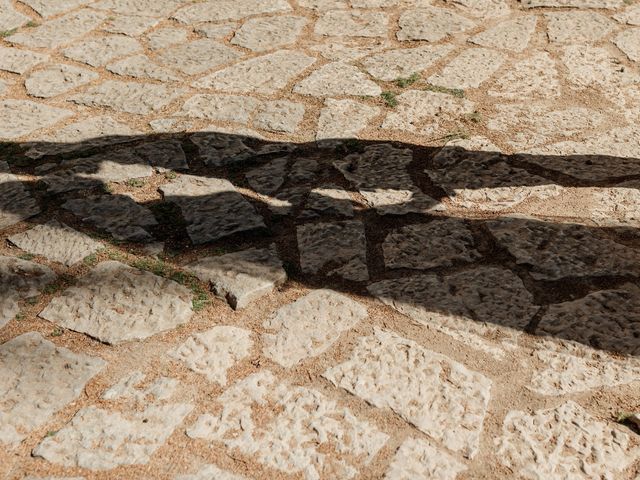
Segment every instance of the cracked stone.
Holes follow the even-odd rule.
[[[427,8],[413,9],[408,9],[400,15],[399,22],[400,29],[396,35],[399,40],[426,40],[432,42],[436,42],[450,36],[470,29],[475,27],[475,22],[452,11],[440,8],[432,7]]]
[[[458,474],[466,470],[466,466],[434,445],[429,440],[410,438],[402,443],[393,458],[385,475],[384,480],[412,480],[418,478],[430,478],[442,480],[455,480]]]
[[[35,66],[45,62],[49,59],[49,56],[45,54],[37,53],[17,48],[5,47],[0,46],[0,70],[6,71],[19,74],[23,74]]]
[[[50,127],[59,122],[73,115],[72,111],[26,100],[22,100],[7,99],[5,100],[0,100],[0,140],[13,140],[31,134],[37,130]]]
[[[193,75],[202,73],[215,67],[230,63],[237,60],[241,57],[241,53],[217,41],[209,39],[199,39],[188,43],[172,46],[162,51],[158,56],[159,60],[166,65],[183,72],[188,75]]]
[[[520,52],[524,51],[527,47],[531,37],[535,30],[537,22],[537,18],[532,15],[527,15],[503,22],[470,38],[469,42],[485,47],[505,49]]]
[[[388,51],[367,57],[362,63],[367,72],[375,78],[385,81],[391,81],[405,77],[409,77],[413,74],[421,72],[429,67],[449,53],[454,47],[447,45],[443,45],[435,46],[428,45],[410,49],[401,49]]]
[[[330,10],[323,14],[317,21],[315,27],[315,33],[319,35],[332,36],[376,37],[386,37],[388,26],[388,16],[381,12],[377,12],[341,10]]]
[[[483,19],[488,18],[498,18],[507,16],[511,13],[511,9],[507,0],[454,0],[453,3],[465,13],[474,17],[478,17]]]
[[[368,316],[365,307],[345,296],[331,290],[323,289],[313,291],[293,302],[280,308],[277,312],[264,322],[263,327],[272,333],[266,333],[262,335],[264,346],[264,355],[286,368],[291,367],[306,359],[320,355],[328,350],[338,339],[340,335],[353,327]]]
[[[491,77],[502,65],[505,59],[504,55],[493,50],[481,48],[472,48],[464,51],[445,66],[441,73],[432,75],[428,80],[431,84],[460,89],[471,88],[476,88]]]
[[[549,41],[556,43],[574,43],[597,42],[610,33],[615,25],[615,22],[600,14],[592,12],[569,11],[571,12],[551,12],[544,15],[547,25]]]
[[[118,75],[126,76],[130,76],[138,78],[146,78],[163,81],[179,81],[180,77],[176,75],[173,71],[157,64],[143,54],[135,55],[107,65],[107,70]]]
[[[44,69],[33,72],[25,79],[25,86],[29,95],[44,98],[48,98],[62,94],[99,78],[98,74],[86,69],[64,64],[50,65]]]
[[[624,24],[636,26],[640,26],[640,5],[630,5],[625,9],[614,16],[615,19]]]
[[[280,187],[284,184],[287,171],[288,157],[276,158],[261,166],[251,170],[246,173],[247,180],[250,186],[259,193],[266,195],[272,195],[278,191]]]
[[[382,91],[380,87],[355,66],[340,62],[334,62],[326,65],[314,71],[306,78],[296,84],[293,89],[294,93],[319,97],[348,95],[359,96],[378,96]]]
[[[357,138],[358,134],[368,126],[369,122],[381,112],[380,108],[369,106],[365,104],[351,100],[346,100],[326,99],[323,108],[320,113],[317,130],[316,140],[325,142],[334,143],[329,141],[335,139],[346,139]]]
[[[269,50],[292,44],[295,42],[308,22],[304,17],[290,16],[282,16],[278,17],[254,18],[245,22],[240,29],[237,30],[231,41],[232,44],[241,46],[254,51],[260,51]]]
[[[36,201],[30,194],[18,177],[12,174],[7,163],[0,160],[0,229],[4,229],[17,223],[40,213],[40,209]]]

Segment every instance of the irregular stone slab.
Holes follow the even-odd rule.
[[[336,9],[341,9],[348,8],[347,0],[299,0],[298,3],[301,7],[318,11],[322,11]]]
[[[473,235],[466,224],[456,219],[449,219],[442,221],[434,221],[427,224],[408,225],[390,233],[385,239],[382,246],[386,268],[400,268],[427,269],[439,266],[450,266],[457,262],[470,262],[480,257],[479,252],[473,247],[474,243]]]
[[[103,393],[101,398],[107,400],[132,400],[138,403],[155,403],[170,399],[174,395],[180,384],[176,379],[161,376],[144,388],[140,385],[145,379],[146,375],[139,371],[134,371],[122,378]]]
[[[292,303],[282,307],[270,318],[263,323],[264,328],[276,332],[263,334],[264,352],[266,356],[284,367],[289,368],[306,359],[320,355],[328,350],[338,339],[343,332],[347,331],[368,316],[365,307],[345,296],[330,290],[315,290]]]
[[[99,264],[73,286],[64,291],[60,296],[55,297],[38,316],[72,330],[85,333],[105,343],[113,344],[136,339],[143,339],[160,332],[168,330],[187,322],[192,315],[191,304],[192,294],[187,288],[173,281],[128,266],[116,261],[106,261]]]
[[[626,284],[616,289],[597,291],[577,300],[551,305],[541,320],[536,333],[554,338],[571,340],[596,348],[631,356],[638,356],[640,352],[640,346],[636,340],[637,336],[640,332],[640,322],[638,314],[640,310],[640,290],[632,284]]]
[[[43,17],[49,17],[63,13],[92,2],[89,0],[22,0],[20,1],[30,7]]]
[[[504,55],[493,50],[481,48],[475,48],[471,49],[467,49],[445,66],[441,73],[433,75],[428,79],[431,84],[460,89],[471,88],[477,88],[494,74],[502,65],[505,59]]]
[[[466,14],[483,19],[496,18],[507,16],[512,12],[508,1],[504,0],[454,0],[453,3]]]
[[[620,427],[599,421],[576,403],[569,401],[555,408],[537,411],[532,414],[520,411],[510,411],[505,418],[503,425],[503,434],[495,443],[501,463],[519,475],[546,477],[552,476],[578,479],[605,478],[615,472],[620,472],[637,459],[639,452],[630,435]]]
[[[95,471],[108,470],[123,465],[147,464],[154,452],[164,444],[175,429],[191,411],[193,406],[189,404],[167,404],[162,406],[152,405],[140,412],[128,411],[125,415],[116,411],[112,412],[92,406],[86,407],[77,412],[70,422],[53,436],[45,438],[33,451],[34,456],[43,458],[50,462],[67,467],[80,467]]]
[[[146,229],[157,225],[156,219],[148,209],[138,204],[132,199],[126,196],[102,195],[66,201],[62,206],[80,218],[84,222],[90,223],[103,230],[107,231],[117,240],[147,242],[155,240]]]
[[[432,42],[436,42],[446,37],[474,28],[475,22],[453,12],[454,11],[433,7],[428,8],[410,9],[406,10],[400,15],[399,22],[400,28],[396,35],[399,40],[426,40]]]
[[[40,209],[36,201],[30,194],[21,181],[16,176],[12,174],[7,163],[0,160],[0,229],[6,228],[17,223],[40,213]]]
[[[51,134],[39,137],[39,141],[27,151],[25,155],[34,159],[47,155],[66,153],[108,145],[128,142],[136,139],[135,135],[137,132],[127,125],[116,121],[112,117],[105,115],[99,115],[82,119],[56,130]]]
[[[378,37],[387,37],[387,32],[388,16],[381,12],[376,12],[351,10],[330,10],[323,14],[317,21],[315,27],[315,33],[319,35],[332,36]]]
[[[567,12],[551,12],[544,15],[547,25],[548,37],[551,42],[558,43],[575,43],[573,44],[592,42],[597,42],[611,32],[615,24],[612,20],[598,13],[586,11],[571,11]]]
[[[136,148],[135,152],[141,157],[150,165],[157,170],[162,172],[168,170],[184,170],[189,168],[184,151],[179,141],[175,140],[169,140],[165,141],[160,141],[149,143],[145,143]]]
[[[501,74],[501,81],[493,84],[488,92],[491,96],[514,100],[520,100],[533,97],[544,98],[552,98],[560,96],[560,85],[555,62],[547,52],[530,53],[530,57],[509,66],[507,70]]]
[[[200,244],[213,241],[233,234],[265,227],[264,221],[254,208],[234,187],[227,179],[200,177],[188,175],[182,175],[171,182],[160,187],[162,193],[167,201],[175,203],[179,206],[187,223],[187,233],[194,244]]]
[[[41,255],[52,261],[60,262],[68,267],[80,261],[85,257],[103,248],[103,244],[53,219],[45,224],[39,225],[25,232],[10,236],[8,240],[19,248],[33,254]]]
[[[43,265],[13,257],[4,256],[0,256],[0,327],[2,327],[16,316],[19,312],[18,300],[37,296],[44,287],[56,279],[55,273],[49,268]]]
[[[256,128],[276,132],[291,133],[295,133],[304,116],[305,110],[304,104],[292,102],[285,100],[275,100],[264,104],[258,108],[253,118],[253,123]]]
[[[149,47],[153,50],[157,50],[178,44],[186,43],[188,36],[187,31],[181,28],[166,27],[157,29],[149,33],[147,36]]]
[[[306,78],[295,85],[293,91],[298,94],[309,95],[320,97],[348,95],[361,96],[378,96],[382,92],[381,87],[371,80],[355,66],[340,62],[334,62],[326,65],[314,71]]]
[[[94,67],[103,66],[115,58],[138,53],[143,50],[138,41],[129,37],[118,35],[111,35],[94,40],[90,40],[76,44],[68,48],[63,51],[64,56],[71,59],[88,64]]]
[[[331,216],[348,217],[353,217],[354,213],[350,195],[347,191],[333,184],[329,184],[322,187],[315,188],[310,191],[303,211],[299,217],[305,219]]]
[[[466,458],[473,458],[478,452],[483,423],[490,397],[492,382],[481,374],[467,369],[464,365],[424,348],[415,342],[401,337],[394,333],[376,328],[374,335],[360,339],[349,360],[326,371],[323,375],[337,387],[343,388],[378,408],[389,408],[420,430],[442,442],[448,449],[461,452]]]
[[[235,95],[215,94],[198,94],[188,99],[184,104],[180,113],[187,116],[197,118],[204,118],[224,122],[230,121],[231,122],[248,123],[253,113],[262,103],[261,101],[252,97],[248,97]]]
[[[236,32],[231,41],[232,44],[241,46],[254,51],[259,51],[270,50],[292,44],[294,43],[301,33],[303,28],[308,22],[304,17],[292,16],[278,16],[276,17],[260,17],[247,20]]]
[[[233,309],[239,309],[245,307],[284,283],[287,277],[274,245],[267,248],[253,248],[238,252],[217,256],[206,257],[186,265],[185,268],[202,280],[210,283],[215,294],[227,300]]]
[[[44,98],[50,98],[67,92],[84,84],[89,83],[99,78],[98,74],[86,69],[64,64],[50,65],[44,69],[33,72],[25,79],[25,86],[29,95]]]
[[[503,22],[470,38],[469,42],[485,47],[505,49],[520,52],[524,51],[527,47],[531,37],[535,30],[537,22],[537,18],[532,15],[527,15]]]
[[[286,86],[292,79],[296,77],[315,62],[315,58],[308,56],[301,52],[287,50],[283,50],[264,55],[244,61],[204,77],[195,82],[193,86],[197,88],[211,88],[225,92],[260,93],[268,94],[276,92]]]
[[[515,258],[517,263],[530,266],[532,276],[537,279],[554,280],[570,277],[614,275],[640,275],[638,263],[640,252],[613,241],[596,229],[574,224],[554,224],[537,221],[533,219],[514,218],[488,222],[487,225],[499,244],[508,249]],[[608,252],[604,256],[601,252]]]
[[[245,175],[250,186],[258,192],[265,195],[272,195],[278,191],[280,187],[284,184],[287,171],[288,157],[282,157],[276,158],[261,166],[249,171]]]
[[[106,25],[103,27],[105,31],[112,33],[119,33],[134,37],[137,37],[141,35],[146,31],[158,24],[160,20],[159,19],[136,15],[120,15],[115,17],[110,17]]]
[[[172,89],[162,85],[108,80],[98,85],[90,88],[86,92],[72,96],[69,100],[76,103],[93,107],[108,107],[122,112],[145,115],[158,111],[180,96],[184,92],[180,89]]]
[[[35,66],[48,60],[49,56],[45,54],[37,53],[17,48],[5,47],[0,46],[0,70],[4,70],[10,72],[20,74],[22,75]]]
[[[253,346],[251,339],[251,331],[231,326],[218,326],[205,332],[196,334],[191,337],[174,351],[169,353],[172,357],[185,363],[189,369],[206,376],[209,381],[225,386],[227,382],[226,372],[240,361],[248,356]]]
[[[442,45],[436,46],[426,45],[418,48],[392,50],[366,58],[362,63],[367,72],[375,78],[385,81],[391,81],[405,77],[409,77],[413,74],[421,72],[429,67],[446,55],[454,48],[448,45]]]
[[[191,42],[170,47],[164,50],[158,57],[161,62],[188,75],[192,75],[199,74],[211,69],[234,61],[240,58],[241,54],[237,51],[219,42],[209,39],[199,39]]]
[[[0,0],[0,31],[10,31],[20,27],[30,21],[30,17],[26,16],[14,9],[11,0]]]
[[[362,45],[362,41],[354,38],[334,37],[330,37],[326,43],[312,45],[308,48],[319,53],[325,58],[330,61],[351,62],[367,56],[367,55],[379,53],[382,49],[391,47],[389,43],[377,44],[381,41],[375,41],[375,43]]]
[[[620,68],[620,61],[608,50],[601,47],[594,47],[582,44],[567,46],[564,50],[562,57],[564,63],[568,71],[567,77],[570,82],[579,87],[584,88],[588,88],[597,85],[606,87],[609,86],[618,86],[621,84],[633,82],[634,74],[627,70]]]
[[[200,155],[207,166],[219,166],[233,164],[237,162],[241,162],[253,156],[256,152],[245,144],[242,136],[225,133],[218,131],[195,132],[189,139],[197,146]],[[215,130],[222,130],[218,128]]]
[[[466,114],[474,113],[474,104],[468,100],[454,97],[453,95],[428,91],[409,90],[395,97],[399,105],[387,114],[382,124],[383,129],[397,130],[424,135],[435,135],[443,133],[443,123],[455,121]]]
[[[106,13],[88,9],[83,9],[47,22],[39,26],[25,30],[7,37],[8,42],[19,44],[32,48],[42,48],[53,49],[73,42],[98,27],[107,17]]]
[[[62,162],[59,169],[42,177],[41,181],[47,186],[47,190],[51,193],[58,193],[104,185],[110,182],[121,182],[134,178],[150,177],[153,173],[153,169],[141,158],[128,149],[94,155],[89,157],[66,160]]]
[[[430,211],[443,209],[442,204],[422,192],[413,182],[408,172],[407,168],[413,160],[413,155],[411,149],[400,149],[387,144],[378,144],[365,147],[363,153],[356,153],[349,155],[342,160],[334,162],[335,167],[343,174],[345,178],[354,184],[371,208],[375,209],[379,214],[391,214],[422,213]]]
[[[237,25],[233,23],[228,24],[208,23],[198,24],[195,31],[199,34],[209,38],[222,39],[232,34],[236,29]]]
[[[102,0],[92,4],[92,8],[100,9],[122,14],[133,15],[138,15],[154,17],[167,17],[179,7],[183,2],[179,0]]]
[[[308,224],[297,226],[297,237],[301,268],[304,273],[317,274],[329,268],[325,275],[337,275],[348,280],[357,281],[365,281],[369,278],[366,255],[366,243],[364,225],[359,221],[343,221],[343,222]]]
[[[31,431],[46,423],[54,414],[79,397],[83,393],[85,385],[107,365],[102,359],[74,353],[68,349],[56,346],[36,332],[28,332],[10,340],[0,346],[0,376],[3,380],[0,390],[0,443],[14,447]]]
[[[578,8],[615,9],[623,6],[623,0],[521,0],[521,3],[524,8],[551,7]]]
[[[286,0],[264,0],[260,2],[256,2],[253,0],[215,0],[193,5],[189,5],[180,9],[173,17],[183,23],[196,23],[208,21],[213,22],[228,20],[238,20],[251,15],[266,14],[291,11],[291,7]]]
[[[380,108],[369,106],[365,104],[351,100],[346,100],[326,99],[318,121],[316,140],[326,142],[333,139],[344,139],[357,138],[358,134],[367,127],[370,121],[380,113]]]
[[[587,208],[582,210],[584,216],[594,221],[597,225],[604,226],[619,226],[640,227],[640,191],[636,188],[603,188],[590,190],[586,197],[590,200]]]
[[[631,61],[640,62],[640,28],[635,29],[629,29],[622,32],[615,37],[614,42],[618,48],[624,52]]]
[[[247,478],[243,476],[235,474],[225,470],[222,470],[212,464],[207,464],[200,469],[196,474],[187,474],[177,475],[173,480],[209,480],[213,479],[218,480],[247,480]]]
[[[640,5],[630,5],[620,12],[613,16],[619,22],[629,25],[640,26]]]
[[[136,77],[137,78],[146,78],[163,81],[179,81],[180,77],[176,75],[173,71],[157,64],[150,59],[145,54],[131,56],[106,66],[106,68],[111,72],[119,75]]]
[[[72,111],[26,100],[22,100],[7,99],[5,100],[0,100],[0,140],[13,140],[30,134],[40,129],[50,127],[59,122],[73,115]]]
[[[364,421],[359,420],[352,412],[314,390],[279,382],[271,372],[263,370],[238,382],[225,391],[217,400],[223,408],[214,414],[209,413],[201,415],[187,431],[188,437],[223,443],[228,448],[251,456],[257,461],[269,467],[291,474],[298,474],[306,480],[318,479],[326,474],[347,479],[355,477],[360,467],[369,464],[389,437]],[[329,455],[323,453],[330,444],[333,454]],[[259,413],[260,422],[254,421]]]
[[[455,480],[458,474],[466,470],[466,466],[447,453],[433,445],[429,440],[410,438],[403,442],[395,454],[383,479],[388,480],[412,480],[418,478],[431,478],[443,480]]]

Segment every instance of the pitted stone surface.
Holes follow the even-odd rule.
[[[260,100],[250,97],[236,95],[214,94],[198,94],[188,99],[184,104],[182,108],[182,114],[188,116],[198,118],[203,118],[223,122],[227,121],[243,123],[248,123],[253,113],[262,103]]]
[[[551,98],[560,96],[560,84],[555,62],[547,52],[539,52],[526,59],[517,62],[501,75],[501,82],[493,84],[488,92],[491,96],[514,100],[525,98]]]
[[[0,229],[6,228],[39,213],[40,209],[36,201],[30,194],[26,187],[16,176],[12,174],[7,163],[0,160]]]
[[[30,18],[27,16],[17,11],[13,6],[11,0],[0,0],[0,31],[10,31],[23,25],[29,22]]]
[[[474,247],[473,235],[465,223],[455,219],[448,219],[443,221],[436,221],[426,224],[418,224],[405,226],[387,235],[382,246],[383,250],[385,266],[391,268],[427,269],[439,266],[449,266],[456,262],[468,262],[477,259],[480,255]]]
[[[359,221],[345,221],[341,222],[306,224],[297,227],[297,236],[302,272],[316,274],[331,268],[325,273],[329,275],[334,274],[346,279],[354,281],[366,281],[369,277],[366,260],[366,243],[364,225]]]
[[[640,62],[640,28],[626,30],[615,37],[614,42],[618,48],[624,52],[631,61]]]
[[[233,33],[236,29],[237,25],[233,23],[226,24],[210,23],[203,24],[199,24],[196,28],[196,33],[204,36],[208,38],[221,39],[227,37]]]
[[[180,28],[168,27],[156,29],[148,34],[146,38],[147,38],[149,46],[152,50],[159,50],[174,45],[186,42],[188,37],[186,30]]]
[[[640,5],[629,5],[628,7],[619,13],[613,16],[618,21],[629,25],[640,26]]]
[[[214,22],[226,20],[238,20],[251,15],[278,13],[291,11],[291,7],[286,0],[262,0],[259,2],[252,0],[217,0],[202,2],[197,4],[185,6],[172,16],[183,23],[192,23],[208,21]]]
[[[422,213],[433,210],[442,210],[441,204],[425,194],[414,185],[407,168],[414,158],[410,149],[400,149],[387,144],[366,146],[364,152],[351,154],[345,158],[334,163],[348,181],[353,183],[370,206],[381,214],[393,214]]]
[[[281,307],[277,312],[264,322],[263,327],[272,333],[263,333],[264,354],[277,363],[285,367],[291,367],[308,358],[320,355],[329,349],[338,339],[341,334],[348,330],[367,317],[367,311],[362,305],[331,290],[315,290],[292,303]]]
[[[57,221],[53,220],[45,224],[39,225],[25,232],[14,235],[8,238],[11,243],[30,253],[43,256],[51,260],[70,266],[80,261],[85,257],[103,248],[102,244],[79,232]]]
[[[455,480],[458,474],[467,469],[464,465],[453,457],[435,446],[428,440],[411,438],[404,441],[396,452],[384,478],[386,480],[412,480],[418,478],[430,478],[444,480]]]
[[[38,130],[53,126],[57,123],[68,118],[73,115],[72,111],[26,100],[5,99],[0,101],[0,140],[12,140],[32,133]]]
[[[292,102],[285,100],[278,100],[266,103],[259,107],[253,118],[253,123],[255,127],[274,132],[295,133],[303,119],[305,111],[304,104]]]
[[[377,84],[372,81],[361,71],[355,66],[340,62],[336,62],[325,65],[316,70],[309,76],[295,85],[293,92],[305,95],[310,95],[319,97],[348,95],[367,96],[376,96],[380,94],[382,90]]]
[[[187,231],[193,243],[198,244],[209,242],[239,232],[265,227],[262,217],[255,211],[253,206],[240,194],[228,180],[216,178],[210,178],[187,175],[182,175],[170,183],[163,185],[160,189],[167,201],[175,203],[179,206],[187,223]]]
[[[0,47],[0,70],[3,70],[14,73],[23,74],[35,66],[45,62],[49,59],[48,55],[43,54],[17,48]]]
[[[227,300],[234,309],[244,308],[257,299],[269,293],[275,288],[283,284],[287,277],[273,244],[268,248],[254,248],[218,256],[206,257],[186,265],[185,268],[203,281],[209,282],[215,294]]]
[[[111,72],[123,76],[130,76],[138,78],[159,80],[162,81],[177,81],[181,78],[170,69],[161,66],[149,59],[146,55],[141,54],[132,56],[110,64],[106,68]]]
[[[186,74],[191,75],[199,74],[216,67],[238,60],[242,56],[239,52],[225,45],[214,40],[206,39],[201,39],[187,43],[170,47],[159,54],[159,58],[165,65],[176,69]]]
[[[112,33],[119,33],[134,37],[141,35],[146,31],[150,29],[159,23],[159,19],[144,16],[134,15],[119,15],[114,17],[109,17],[108,21],[103,28],[106,31]]]
[[[307,219],[331,215],[341,217],[354,217],[354,211],[350,195],[347,191],[332,184],[329,184],[322,187],[316,188],[310,191],[303,211],[299,217]]]
[[[478,451],[482,426],[489,402],[492,383],[489,379],[444,356],[428,350],[414,342],[387,331],[376,329],[373,336],[361,338],[348,361],[326,371],[323,375],[335,385],[345,389],[379,408],[389,408],[422,431],[440,441],[451,450],[458,451],[468,458],[475,456]]]
[[[168,16],[178,8],[183,2],[180,0],[102,0],[90,5],[94,8],[124,14],[132,14],[155,17],[164,17]]]
[[[386,37],[388,18],[381,12],[374,12],[351,10],[332,10],[323,14],[316,23],[315,30],[316,34],[328,36],[344,36],[367,37]]]
[[[30,7],[43,17],[49,17],[57,15],[87,4],[92,2],[90,0],[25,0],[21,2]]]
[[[192,293],[181,285],[150,273],[133,268],[116,261],[106,261],[97,265],[86,275],[78,280],[77,284],[69,288],[56,298],[40,313],[41,317],[69,329],[85,333],[106,343],[112,344],[130,340],[146,338],[157,333],[173,328],[188,321],[192,315],[191,304]]]
[[[206,164],[212,166],[218,166],[231,164],[245,160],[252,156],[255,152],[243,142],[243,136],[237,135],[230,135],[223,132],[209,131],[195,133],[189,138],[197,147],[200,155]]]
[[[116,58],[141,52],[142,48],[136,40],[125,36],[115,35],[109,36],[83,42],[74,45],[64,50],[63,53],[66,57],[96,67],[105,65],[112,60]]]
[[[159,377],[147,386],[140,385],[145,381],[146,375],[140,371],[133,371],[122,378],[103,393],[101,398],[105,400],[126,400],[135,402],[139,404],[151,401],[157,402],[170,399],[176,392],[181,383],[176,380],[168,377]]]
[[[493,50],[481,48],[472,48],[464,51],[458,56],[445,66],[441,73],[432,76],[428,79],[431,84],[453,88],[463,89],[468,88],[477,88],[494,74],[500,67],[504,61],[504,56],[500,53]]]
[[[508,0],[454,0],[454,4],[464,13],[474,17],[485,18],[498,18],[508,16],[511,12]]]
[[[202,414],[186,432],[189,437],[224,443],[228,448],[254,457],[257,461],[277,470],[292,474],[297,473],[307,480],[332,477],[339,478],[352,478],[356,476],[360,467],[370,463],[389,437],[370,424],[357,418],[352,412],[314,390],[279,382],[271,372],[264,370],[240,381],[229,388],[217,399],[222,408],[220,412]],[[335,449],[336,454],[326,456],[323,452],[326,447]],[[259,423],[253,420],[259,411],[263,412]],[[263,409],[265,405],[272,406],[267,410]]]
[[[230,43],[255,51],[259,51],[270,50],[288,45],[294,43],[307,23],[306,19],[302,17],[292,16],[282,16],[278,17],[255,18],[247,21],[236,32]]]
[[[11,446],[20,442],[30,431],[43,425],[58,411],[79,397],[87,383],[104,368],[106,362],[99,358],[73,352],[65,348],[57,347],[36,332],[28,332],[12,339],[0,346],[0,375],[3,380],[0,389],[0,443]]]
[[[174,351],[169,353],[172,357],[184,363],[189,369],[206,376],[209,381],[217,383],[222,386],[227,385],[227,371],[240,361],[247,357],[252,349],[251,332],[233,326],[217,326],[210,330],[195,335],[191,337]]]
[[[526,16],[518,17],[512,20],[507,20],[470,38],[469,42],[485,47],[511,50],[517,52],[521,52],[527,48],[531,37],[535,30],[537,23],[537,18],[531,14]]]
[[[524,8],[550,7],[567,8],[587,8],[614,9],[623,6],[623,0],[522,0],[521,2]]]
[[[327,99],[319,117],[317,130],[316,139],[320,141],[328,141],[334,139],[347,139],[357,137],[360,132],[365,129],[371,120],[379,114],[381,109],[351,100],[345,100]]]
[[[89,70],[82,68],[64,64],[51,65],[44,69],[33,72],[28,76],[25,82],[25,86],[29,95],[44,98],[48,98],[65,93],[80,86],[93,81],[99,78],[98,74]]]
[[[282,50],[244,61],[204,77],[194,83],[196,88],[210,88],[227,92],[260,93],[266,94],[273,93],[281,89],[315,62],[314,58],[297,51]]]
[[[421,72],[429,67],[449,53],[453,48],[450,46],[435,46],[428,45],[410,49],[401,49],[389,51],[368,57],[362,62],[366,71],[379,80],[390,81],[405,77],[409,77],[413,74]]]
[[[629,83],[633,81],[629,71],[620,67],[620,61],[608,49],[579,44],[567,46],[564,50],[562,59],[568,71],[567,79],[576,86],[582,88],[589,88],[595,85],[604,86],[619,86],[620,84]]]
[[[568,43],[597,42],[613,30],[615,23],[608,18],[598,13],[588,11],[584,12],[568,11],[566,12],[557,12],[545,13],[545,18],[547,25],[549,41],[556,43]]]
[[[176,476],[174,480],[209,480],[213,479],[218,480],[247,480],[246,477],[229,472],[230,471],[223,470],[212,464],[208,464],[201,468],[197,473],[191,474],[184,474]]]
[[[400,29],[397,33],[398,40],[426,40],[432,42],[436,42],[445,38],[473,28],[475,26],[475,22],[452,11],[434,7],[417,9],[409,9],[402,13],[399,19],[399,23]]]
[[[637,447],[633,446],[631,436],[619,427],[603,422],[592,416],[576,403],[569,401],[553,409],[539,410],[531,414],[520,411],[512,411],[507,414],[503,426],[503,435],[496,440],[497,453],[503,464],[525,478],[545,477],[585,479],[598,477],[605,478],[623,470],[635,460],[640,453]]]

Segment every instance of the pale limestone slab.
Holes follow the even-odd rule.
[[[0,70],[2,70],[22,75],[32,68],[42,63],[46,62],[50,57],[46,54],[33,52],[17,48],[0,46]]]
[[[223,470],[212,464],[208,464],[199,469],[198,472],[193,474],[185,474],[177,475],[173,480],[248,480],[246,477],[229,472],[230,471]]]
[[[546,21],[549,40],[554,43],[567,44],[592,43],[600,40],[609,34],[615,26],[615,22],[609,18],[596,12],[584,11],[569,11],[565,12],[553,12],[545,13],[544,17]]]
[[[49,17],[57,15],[87,4],[93,0],[22,0],[20,1],[30,7],[43,17]]]
[[[263,102],[255,98],[246,96],[219,94],[197,94],[187,100],[179,113],[183,115],[195,118],[201,118],[223,122],[236,122],[244,124],[248,123],[254,113]]]
[[[183,23],[216,22],[227,20],[238,20],[251,15],[278,13],[292,11],[291,5],[285,0],[261,0],[259,3],[254,0],[213,0],[185,6],[176,12],[172,17]]]
[[[106,37],[80,42],[62,51],[65,57],[96,67],[103,66],[116,58],[131,55],[141,52],[142,48],[138,41],[132,38],[120,35],[111,35]]]
[[[25,100],[5,99],[7,100],[0,100],[0,140],[14,140],[21,137],[29,135],[38,130],[50,127],[72,116],[73,112],[71,110],[54,107],[41,103]]]
[[[385,81],[391,81],[405,77],[409,77],[414,74],[421,72],[429,67],[449,53],[454,48],[449,45],[440,45],[436,46],[426,45],[416,48],[392,50],[370,56],[363,60],[362,63],[367,72],[375,78]]]
[[[624,52],[631,61],[640,62],[640,28],[636,28],[634,29],[628,29],[622,32],[615,37],[614,42],[618,48]]]
[[[301,33],[303,28],[307,25],[308,20],[303,17],[293,16],[277,16],[273,17],[254,18],[247,20],[235,33],[231,41],[232,44],[247,48],[253,51],[261,51],[270,50],[293,44]]]
[[[303,119],[305,112],[304,104],[293,102],[286,100],[274,100],[263,104],[258,108],[253,117],[253,125],[257,128],[274,132],[289,133],[295,133]]]
[[[215,40],[207,39],[200,39],[187,43],[177,44],[169,47],[158,54],[158,59],[166,66],[180,71],[188,75],[193,75],[200,74],[217,67],[236,61],[241,58],[242,54],[238,51]]]
[[[146,36],[149,47],[153,50],[159,50],[177,44],[186,43],[188,37],[188,33],[185,29],[172,27],[162,27],[164,28],[155,29]]]
[[[450,10],[433,7],[425,7],[427,8],[410,9],[406,10],[400,15],[399,22],[400,28],[396,35],[399,40],[426,40],[432,42],[437,42],[449,36],[463,32],[472,28],[475,26],[475,22]]]
[[[378,96],[382,92],[381,87],[371,80],[361,71],[355,66],[340,62],[332,62],[314,71],[307,77],[295,85],[293,91],[300,94],[320,97],[350,95],[355,96]]]
[[[492,48],[497,48],[521,52],[525,50],[529,43],[530,39],[536,28],[537,22],[537,17],[532,15],[527,15],[503,22],[470,38],[469,42],[485,47]]]
[[[29,17],[17,11],[13,6],[11,0],[0,0],[0,31],[10,31],[20,27],[30,21]]]
[[[388,24],[388,16],[381,12],[374,12],[363,10],[330,10],[323,14],[317,21],[315,27],[315,33],[319,35],[332,36],[376,37],[386,37]]]
[[[180,81],[180,76],[170,69],[159,65],[143,54],[131,56],[107,65],[107,70],[118,75],[125,76],[129,76],[137,78],[158,80],[163,82],[176,81]]]
[[[125,14],[114,17],[110,17],[103,28],[106,31],[112,33],[119,33],[133,37],[137,37],[139,36],[159,23],[161,19],[137,15],[129,15]]]
[[[33,72],[25,79],[25,86],[29,95],[44,98],[48,98],[63,94],[82,85],[89,83],[99,78],[98,74],[87,69],[64,64],[49,65],[44,69]]]
[[[395,454],[384,477],[385,480],[413,480],[419,478],[445,480],[455,480],[458,474],[466,470],[465,465],[440,449],[427,440],[415,438],[409,438],[403,442]]]
[[[520,100],[524,98],[554,98],[560,96],[561,90],[558,73],[555,60],[546,52],[531,52],[529,57],[508,66],[507,70],[502,73],[500,82],[495,82],[487,92],[490,96],[514,100]]]
[[[494,50],[482,48],[472,48],[464,51],[445,66],[442,72],[431,76],[428,80],[431,84],[452,88],[464,89],[469,88],[477,88],[484,82],[490,78],[502,65],[505,59],[504,55]]]
[[[381,109],[377,107],[373,107],[356,101],[347,99],[341,100],[327,98],[318,120],[316,139],[324,143],[333,140],[357,138],[359,133],[367,127],[369,123],[380,113]]]
[[[90,5],[94,8],[122,14],[147,16],[152,17],[167,17],[185,2],[179,0],[102,0]]]

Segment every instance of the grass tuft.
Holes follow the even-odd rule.
[[[392,107],[392,108],[397,106],[398,104],[397,98],[395,93],[390,91],[384,91],[380,95],[386,104],[387,106]]]
[[[458,98],[464,98],[465,94],[464,95],[464,90],[455,88],[451,88],[440,86],[430,84],[425,87],[425,91],[430,91],[432,92],[448,94]]]
[[[413,84],[419,80],[420,79],[420,75],[418,73],[414,73],[408,77],[404,78],[399,78],[395,80],[395,84],[399,87],[401,88],[405,88]]]

